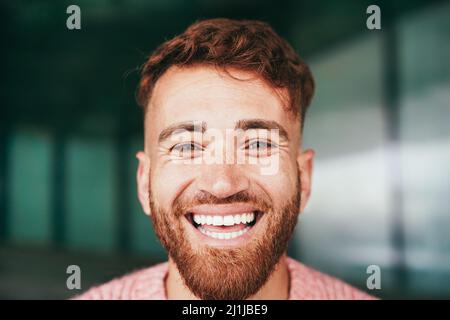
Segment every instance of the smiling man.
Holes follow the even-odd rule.
[[[310,194],[314,152],[302,149],[301,136],[305,115],[314,91],[312,73],[288,43],[277,35],[267,24],[261,22],[214,19],[194,23],[182,34],[162,44],[149,58],[143,67],[138,92],[138,100],[144,111],[145,133],[145,150],[136,154],[139,161],[137,173],[138,196],[144,212],[150,217],[157,235],[170,256],[168,262],[135,272],[92,289],[77,298],[84,299],[364,299],[370,297],[339,280],[309,268],[286,256],[286,251],[300,212],[305,208]]]

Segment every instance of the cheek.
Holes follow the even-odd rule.
[[[286,159],[284,161],[280,158],[279,167],[276,174],[272,174],[266,175],[257,174],[257,171],[254,171],[253,178],[255,182],[269,194],[274,202],[275,206],[282,206],[293,197],[296,191],[297,183],[297,169],[295,161],[290,161]]]
[[[159,206],[167,210],[171,208],[174,200],[179,196],[192,180],[195,172],[186,167],[186,166],[174,164],[175,165],[167,165],[163,167],[152,170],[151,181],[152,191],[153,197]]]

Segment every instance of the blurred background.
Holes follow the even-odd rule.
[[[168,259],[138,203],[135,189],[136,151],[143,148],[142,115],[133,98],[138,79],[137,69],[157,45],[182,31],[195,20],[216,17],[258,19],[267,21],[290,42],[311,67],[317,83],[317,92],[306,120],[304,145],[317,150],[311,202],[301,217],[288,253],[306,264],[341,278],[362,289],[382,298],[450,298],[450,2],[429,0],[393,1],[195,0],[96,0],[98,1],[0,1],[0,18],[2,38],[1,64],[0,147],[0,299],[65,299],[116,276]],[[80,265],[82,272],[82,291],[66,289],[66,267],[72,264]],[[81,9],[81,30],[68,31],[66,7],[76,3]],[[367,267],[373,264],[381,267],[381,289],[369,291],[366,286]],[[375,3],[381,8],[381,30],[368,30],[366,8]]]

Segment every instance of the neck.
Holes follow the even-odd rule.
[[[255,294],[248,298],[250,300],[284,300],[289,298],[289,273],[286,260],[286,253],[280,259],[271,275],[269,277],[266,283]],[[173,260],[169,257],[168,273],[165,282],[167,297],[170,300],[195,300],[199,299],[185,286],[181,275],[176,265]]]

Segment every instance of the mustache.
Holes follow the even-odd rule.
[[[174,212],[176,216],[181,216],[188,212],[192,207],[202,205],[218,205],[225,204],[242,203],[249,204],[253,206],[258,210],[263,212],[267,212],[272,206],[271,205],[272,201],[266,196],[259,196],[246,190],[243,190],[227,197],[221,198],[217,197],[210,193],[203,191],[196,193],[191,199],[179,198],[174,202]]]

